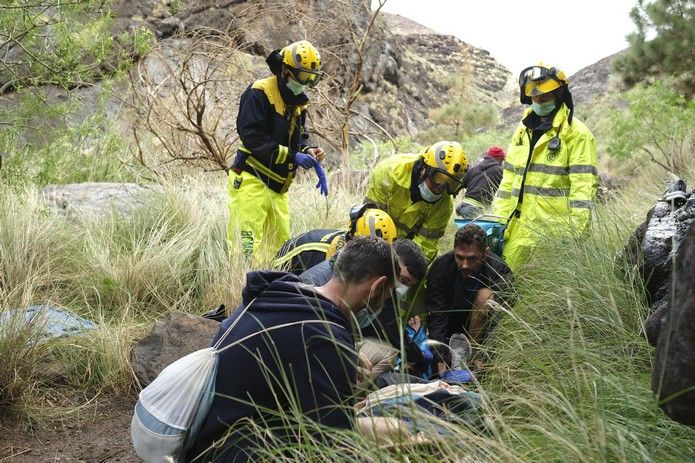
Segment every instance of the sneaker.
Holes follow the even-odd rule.
[[[686,192],[687,184],[685,180],[679,179],[669,184],[667,188],[662,195],[661,200],[667,202],[672,202],[674,206],[679,207],[686,202],[687,198]]]
[[[458,370],[467,369],[466,365],[471,354],[471,346],[469,341],[463,333],[455,333],[450,337],[449,345],[452,355],[452,361],[451,370]]]
[[[227,316],[224,303],[213,309],[202,315],[203,318],[210,319],[218,322],[222,322]]]

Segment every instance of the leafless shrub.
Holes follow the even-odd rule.
[[[362,70],[376,17],[386,0],[379,0],[378,10],[370,11],[368,2],[353,0],[336,0],[328,5],[297,8],[284,2],[248,2],[243,9],[243,17],[248,27],[241,28],[231,23],[228,32],[213,30],[196,30],[159,44],[131,73],[134,91],[133,104],[138,114],[138,121],[134,124],[140,162],[153,168],[158,165],[180,163],[208,170],[221,170],[229,167],[238,142],[235,124],[240,95],[252,81],[269,73],[263,59],[270,50],[304,38],[313,42],[320,50],[326,76],[317,88],[312,90],[308,119],[308,128],[316,143],[324,145],[329,152],[329,163],[336,164],[329,151],[338,151],[344,184],[348,186],[350,171],[349,146],[351,138],[364,136],[349,129],[353,117],[363,118],[388,135],[385,129],[352,108],[362,89]],[[272,26],[265,24],[271,18],[285,17],[287,22]],[[271,31],[265,36],[257,31]]]

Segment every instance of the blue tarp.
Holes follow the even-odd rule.
[[[14,309],[0,313],[0,329],[8,326],[18,328],[18,324],[23,321],[24,325],[32,325],[42,332],[42,336],[38,337],[45,339],[50,338],[67,336],[76,334],[98,327],[95,323],[89,320],[78,316],[64,309],[57,308],[47,304],[33,305],[23,309]]]

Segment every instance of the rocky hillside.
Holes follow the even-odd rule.
[[[361,96],[353,103],[353,127],[360,131],[379,133],[371,120],[394,135],[411,134],[427,126],[429,111],[445,103],[444,97],[458,79],[466,79],[470,84],[470,90],[476,98],[491,102],[501,108],[510,104],[510,73],[485,51],[468,45],[454,37],[441,35],[403,17],[381,13],[369,32],[360,72]],[[302,37],[308,38],[323,52],[325,68],[335,79],[332,95],[340,103],[358,66],[355,51],[359,40],[369,24],[369,2],[364,0],[323,0],[315,1],[297,0],[290,2],[233,0],[224,2],[209,0],[181,4],[179,11],[173,8],[174,3],[152,0],[141,2],[119,0],[113,6],[121,27],[146,26],[162,41],[174,35],[205,28],[233,35],[236,46],[250,55],[264,56],[274,48]],[[280,17],[288,22],[288,27],[277,28]],[[332,132],[329,127],[321,132]],[[331,116],[325,112],[319,116]]]
[[[113,34],[137,27],[147,27],[158,41],[154,49],[133,71],[134,75],[146,69],[153,89],[178,81],[177,76],[166,74],[179,71],[185,59],[218,60],[216,86],[208,91],[224,108],[217,134],[222,145],[234,144],[234,124],[238,95],[251,79],[267,74],[263,58],[273,49],[301,38],[308,38],[321,50],[327,77],[317,90],[313,90],[310,123],[313,131],[334,148],[339,145],[345,116],[349,114],[351,142],[364,140],[360,133],[372,137],[383,137],[385,131],[394,136],[411,135],[431,125],[430,112],[449,102],[454,88],[461,89],[473,100],[488,102],[503,110],[505,125],[516,124],[520,108],[514,105],[517,95],[516,77],[482,49],[471,46],[452,36],[442,35],[402,16],[380,13],[372,24],[369,0],[200,0],[196,2],[183,2],[179,0],[115,0],[112,6],[114,17]],[[577,74],[575,88],[578,103],[608,88],[601,83],[608,79],[608,57],[597,64],[599,70],[584,70]],[[84,103],[79,117],[87,118],[92,108],[100,108],[100,85],[96,83],[87,88],[75,89]],[[141,122],[132,120],[132,113],[120,115],[127,135]],[[109,119],[116,119],[121,103],[106,103]],[[186,108],[176,109],[174,97],[164,104],[170,113],[185,112]],[[11,95],[3,95],[0,104],[12,106],[17,102]],[[200,35],[209,43],[218,42],[213,46],[201,47]],[[231,56],[237,69],[231,73],[227,64]],[[142,75],[135,75],[132,82],[143,82]],[[121,85],[120,97],[128,92]],[[360,92],[356,98],[350,98],[353,91]]]

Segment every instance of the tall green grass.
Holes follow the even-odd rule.
[[[484,395],[487,432],[480,434],[466,428],[453,428],[451,437],[424,443],[377,443],[354,432],[332,432],[339,445],[312,440],[308,423],[297,431],[303,438],[289,448],[273,445],[263,451],[279,460],[340,461],[683,461],[695,459],[695,432],[668,420],[657,407],[649,389],[651,352],[641,328],[648,310],[630,269],[621,269],[614,258],[660,192],[666,179],[649,172],[625,188],[616,199],[598,209],[593,235],[587,241],[548,243],[547,250],[517,276],[518,302],[503,319],[489,347],[492,358],[476,389]],[[222,302],[233,308],[238,302],[249,265],[241,256],[240,245],[229,259],[226,248],[227,212],[224,177],[205,176],[163,185],[154,191],[148,204],[130,216],[111,211],[92,217],[60,217],[48,212],[35,188],[5,189],[0,196],[0,311],[45,302],[63,306],[97,322],[100,328],[82,335],[43,343],[27,342],[38,335],[33,327],[0,333],[0,354],[4,360],[0,369],[1,408],[33,425],[55,417],[55,397],[65,390],[83,391],[85,404],[102,395],[135,391],[128,357],[132,344],[146,333],[154,319],[162,318],[171,309],[199,314]],[[359,192],[334,191],[328,199],[318,196],[312,184],[295,184],[290,195],[293,234],[312,228],[346,227],[348,207],[362,199]],[[443,251],[452,244],[449,234],[440,244]],[[49,363],[62,365],[47,375]]]
[[[36,187],[4,187],[0,196],[0,312],[42,303],[64,307],[98,323],[99,328],[84,335],[38,344],[27,343],[27,339],[39,336],[40,326],[0,332],[0,352],[5,360],[0,371],[0,404],[31,415],[46,411],[21,402],[22,391],[38,391],[34,387],[50,382],[83,389],[95,394],[126,391],[134,386],[129,361],[130,350],[136,339],[142,337],[155,319],[162,319],[169,311],[178,310],[200,314],[221,303],[233,308],[238,302],[250,265],[243,257],[240,244],[228,258],[226,247],[227,221],[226,178],[208,175],[156,186],[143,207],[129,214],[107,209],[97,215],[58,216],[49,211]],[[358,198],[348,194],[336,194],[327,199],[318,195],[312,184],[295,185],[291,199],[293,233],[319,227],[342,228],[347,226],[347,211]],[[38,364],[65,365],[46,377]],[[269,265],[267,261],[256,263],[263,268]]]

